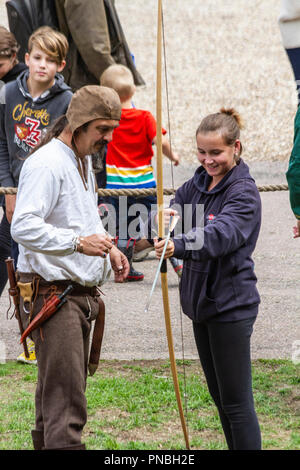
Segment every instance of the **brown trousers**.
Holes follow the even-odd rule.
[[[43,443],[43,449],[80,449],[85,447],[81,442],[81,434],[87,419],[86,400],[85,394],[89,348],[89,339],[91,327],[91,321],[95,319],[99,310],[97,299],[88,295],[82,296],[68,296],[68,301],[49,319],[39,328],[33,331],[31,336],[34,341],[38,367],[38,379],[35,398],[36,414],[36,429],[32,432],[33,437],[39,436],[38,441]],[[39,312],[44,302],[44,296],[38,295],[34,305],[34,311],[33,316]],[[24,311],[21,297],[21,308],[23,324],[26,329],[28,323],[28,316]]]

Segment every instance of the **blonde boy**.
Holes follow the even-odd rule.
[[[135,115],[139,118],[144,113],[152,122],[152,127],[155,123],[155,135],[156,133],[156,123],[154,118],[149,111],[137,110],[132,103],[132,99],[136,90],[132,73],[126,66],[116,64],[107,68],[101,76],[100,83],[101,85],[113,88],[119,95],[121,102],[122,110],[130,109],[135,110],[130,113],[125,112],[121,115],[126,119],[128,113],[130,116]],[[172,151],[168,138],[165,135],[167,131],[163,130],[162,143],[164,155],[168,157],[173,162],[176,167],[179,163],[179,158],[177,154]],[[157,143],[156,134],[152,139],[151,145]],[[113,141],[110,145],[110,148],[113,148],[115,139]],[[128,154],[132,150],[128,143]],[[152,148],[149,153],[152,159],[153,153]],[[141,142],[143,142],[143,135],[139,136]],[[127,130],[133,130],[133,122],[131,128]],[[119,125],[122,126],[122,119]],[[152,128],[152,135],[153,133],[153,126]],[[109,181],[108,184],[112,184]]]
[[[156,187],[152,164],[153,150],[153,144],[156,144],[156,120],[149,111],[135,108],[132,103],[132,99],[135,92],[135,86],[131,71],[123,65],[112,65],[105,70],[100,79],[100,84],[114,89],[119,95],[122,107],[122,112],[119,126],[114,132],[112,141],[108,145],[106,158],[107,188],[115,189],[130,188],[152,188]],[[123,230],[125,224],[129,227],[130,223],[136,220],[134,216],[127,216],[129,208],[136,203],[145,207],[145,211],[139,215],[143,220],[147,219],[152,204],[156,204],[156,197],[150,196],[141,198],[127,197],[127,211],[125,206],[120,210],[120,198],[110,198],[110,202],[116,208],[117,234],[119,238],[119,249],[123,248],[131,264],[133,253],[134,238],[128,232]],[[173,152],[166,136],[166,132],[163,128],[162,144],[163,152],[175,165],[179,165],[179,156]],[[143,279],[143,274],[136,272],[132,266],[127,281],[138,281]],[[145,241],[148,248],[150,245]]]
[[[1,186],[8,187],[14,187],[18,185],[19,176],[23,163],[30,151],[39,141],[43,131],[57,118],[65,113],[72,96],[70,88],[65,84],[62,76],[57,74],[63,70],[68,47],[68,42],[64,35],[47,27],[42,27],[33,33],[29,40],[25,61],[28,68],[16,80],[5,85],[0,91],[0,178]],[[15,195],[6,195],[5,200],[7,219],[10,224],[15,204]]]
[[[56,74],[62,72],[66,64],[66,57],[68,49],[68,42],[65,36],[61,33],[46,26],[43,26],[34,32],[30,37],[28,43],[28,51],[25,55],[25,62],[29,69],[29,75],[27,81],[28,90],[32,97],[35,98],[39,96],[54,85]],[[69,102],[72,94],[68,93],[69,98],[68,102]]]

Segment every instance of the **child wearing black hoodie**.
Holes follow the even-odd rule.
[[[203,119],[196,133],[198,159],[201,165],[193,177],[177,190],[172,208],[165,211],[166,223],[172,214],[176,213],[184,214],[184,206],[188,204],[192,206],[192,228],[185,233],[177,235],[170,239],[166,251],[165,257],[175,256],[183,259],[183,270],[180,288],[180,295],[183,312],[192,319],[196,344],[210,393],[218,409],[228,447],[232,450],[256,450],[261,448],[260,430],[254,407],[251,374],[250,340],[260,301],[252,257],[258,237],[261,223],[261,202],[258,190],[246,164],[240,157],[242,150],[240,138],[241,118],[234,109],[223,109],[218,113],[210,115]],[[161,257],[165,240],[155,242],[156,256]],[[203,205],[203,219],[200,223],[196,219],[197,205]]]
[[[59,74],[63,70],[68,49],[68,42],[65,35],[46,26],[38,29],[30,36],[28,44],[28,52],[25,56],[26,68],[16,79],[5,84],[0,91],[0,186],[5,187],[17,187],[21,170],[24,162],[50,124],[66,112],[72,96],[72,90],[64,82],[63,76]],[[17,264],[18,246],[11,240],[10,231],[10,225],[15,205],[16,195],[5,194],[4,214],[0,228],[0,296],[7,282],[6,266],[4,261],[7,256],[8,247],[12,245],[12,256]],[[22,362],[28,362],[22,352]]]

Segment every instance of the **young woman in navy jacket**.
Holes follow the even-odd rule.
[[[254,180],[250,175],[248,167],[241,158],[242,146],[240,139],[241,119],[234,109],[222,110],[218,113],[205,117],[196,131],[199,166],[193,177],[177,190],[175,198],[170,209],[165,210],[165,222],[168,223],[170,216],[180,212],[184,228],[184,206],[189,204],[192,209],[192,224],[191,229],[175,236],[169,240],[165,257],[175,256],[184,260],[183,272],[180,287],[180,295],[183,312],[192,319],[195,339],[200,359],[206,378],[209,390],[218,410],[228,447],[233,450],[261,449],[260,430],[253,402],[250,349],[250,340],[260,301],[257,289],[252,256],[258,238],[261,222],[261,200]],[[155,241],[156,256],[161,256],[165,241]],[[203,218],[201,222],[196,217],[198,205],[203,205]]]

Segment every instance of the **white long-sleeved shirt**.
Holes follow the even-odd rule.
[[[68,146],[56,139],[52,139],[49,143],[42,147],[26,160],[21,171],[16,206],[12,221],[11,230],[12,237],[19,245],[18,271],[23,272],[32,272],[38,274],[48,281],[61,280],[71,280],[86,286],[92,286],[102,284],[110,272],[111,268],[109,258],[105,259],[100,257],[88,256],[74,251],[74,237],[79,236],[86,236],[98,233],[105,233],[97,208],[97,195],[95,191],[95,178],[92,170],[91,159],[88,155],[86,159],[88,178],[88,190],[86,190],[78,170],[75,154]]]

